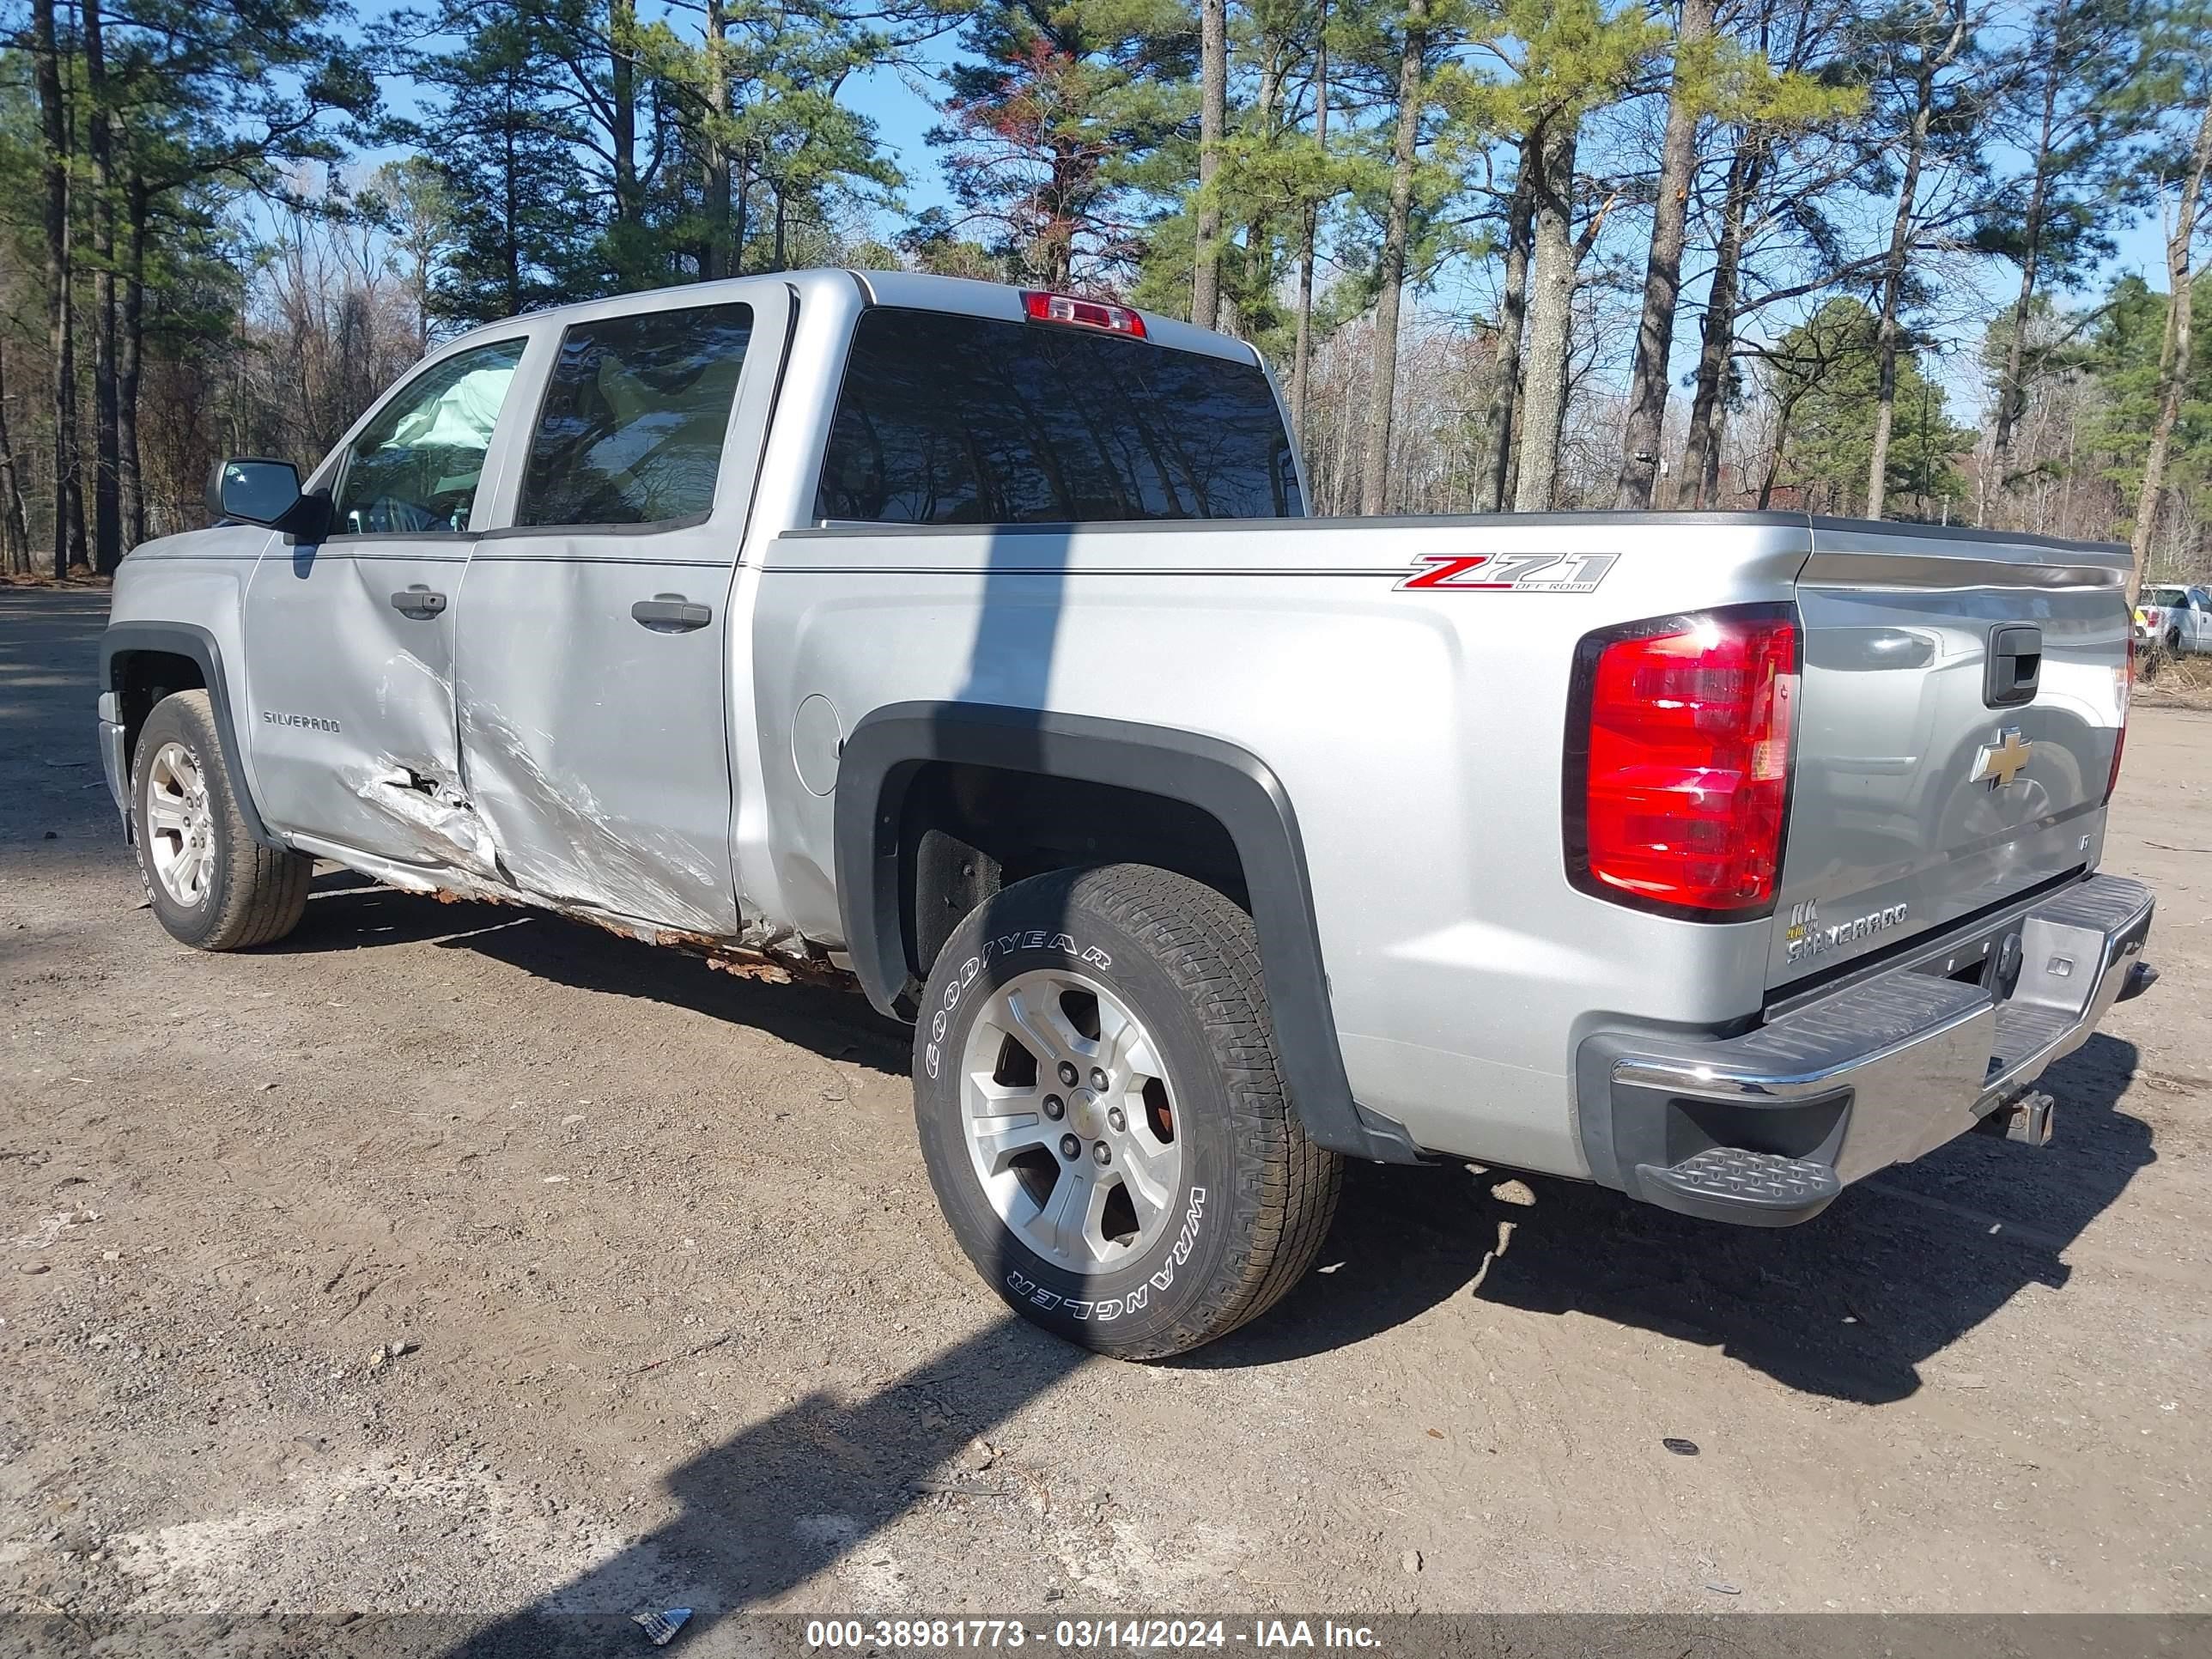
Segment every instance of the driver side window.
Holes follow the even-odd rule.
[[[465,530],[491,437],[526,341],[519,338],[473,348],[442,361],[407,386],[377,415],[348,449],[334,494],[333,535],[398,535],[454,532]]]

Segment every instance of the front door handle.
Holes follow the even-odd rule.
[[[649,600],[639,600],[630,608],[634,620],[655,632],[675,633],[691,631],[708,625],[714,616],[710,605],[689,601],[679,593],[662,593]]]
[[[447,596],[418,584],[391,594],[390,601],[393,608],[412,619],[422,620],[434,618],[442,613],[447,605]]]

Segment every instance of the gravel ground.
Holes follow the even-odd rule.
[[[2106,860],[2161,892],[2151,953],[2166,978],[2053,1074],[2060,1133],[2045,1152],[1974,1137],[1856,1188],[1815,1224],[1774,1233],[1706,1227],[1571,1183],[1441,1170],[1354,1170],[1321,1269],[1267,1319],[1182,1363],[1142,1368],[1084,1358],[1005,1316],[942,1233],[913,1145],[902,1032],[837,993],[754,985],[562,920],[402,896],[326,871],[298,933],[273,950],[213,957],[173,945],[146,911],[92,753],[93,654],[105,596],[8,591],[0,614],[0,1607],[71,1613],[591,1610],[1051,1611],[2209,1611],[2212,1049],[2212,713],[2141,710]]]

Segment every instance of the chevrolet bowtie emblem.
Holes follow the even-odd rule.
[[[1972,780],[1976,782],[1987,781],[1995,789],[2009,786],[2031,758],[2034,745],[2024,740],[2017,728],[2002,731],[2000,742],[1982,747]]]

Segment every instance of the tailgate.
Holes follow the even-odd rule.
[[[1797,600],[1804,637],[1788,836],[1768,970],[1769,987],[1787,985],[1969,916],[2043,883],[2094,865],[2101,846],[2105,799],[2124,704],[2130,633],[2125,548],[1966,532],[1903,531],[1814,520],[1814,551],[1799,579]]]

